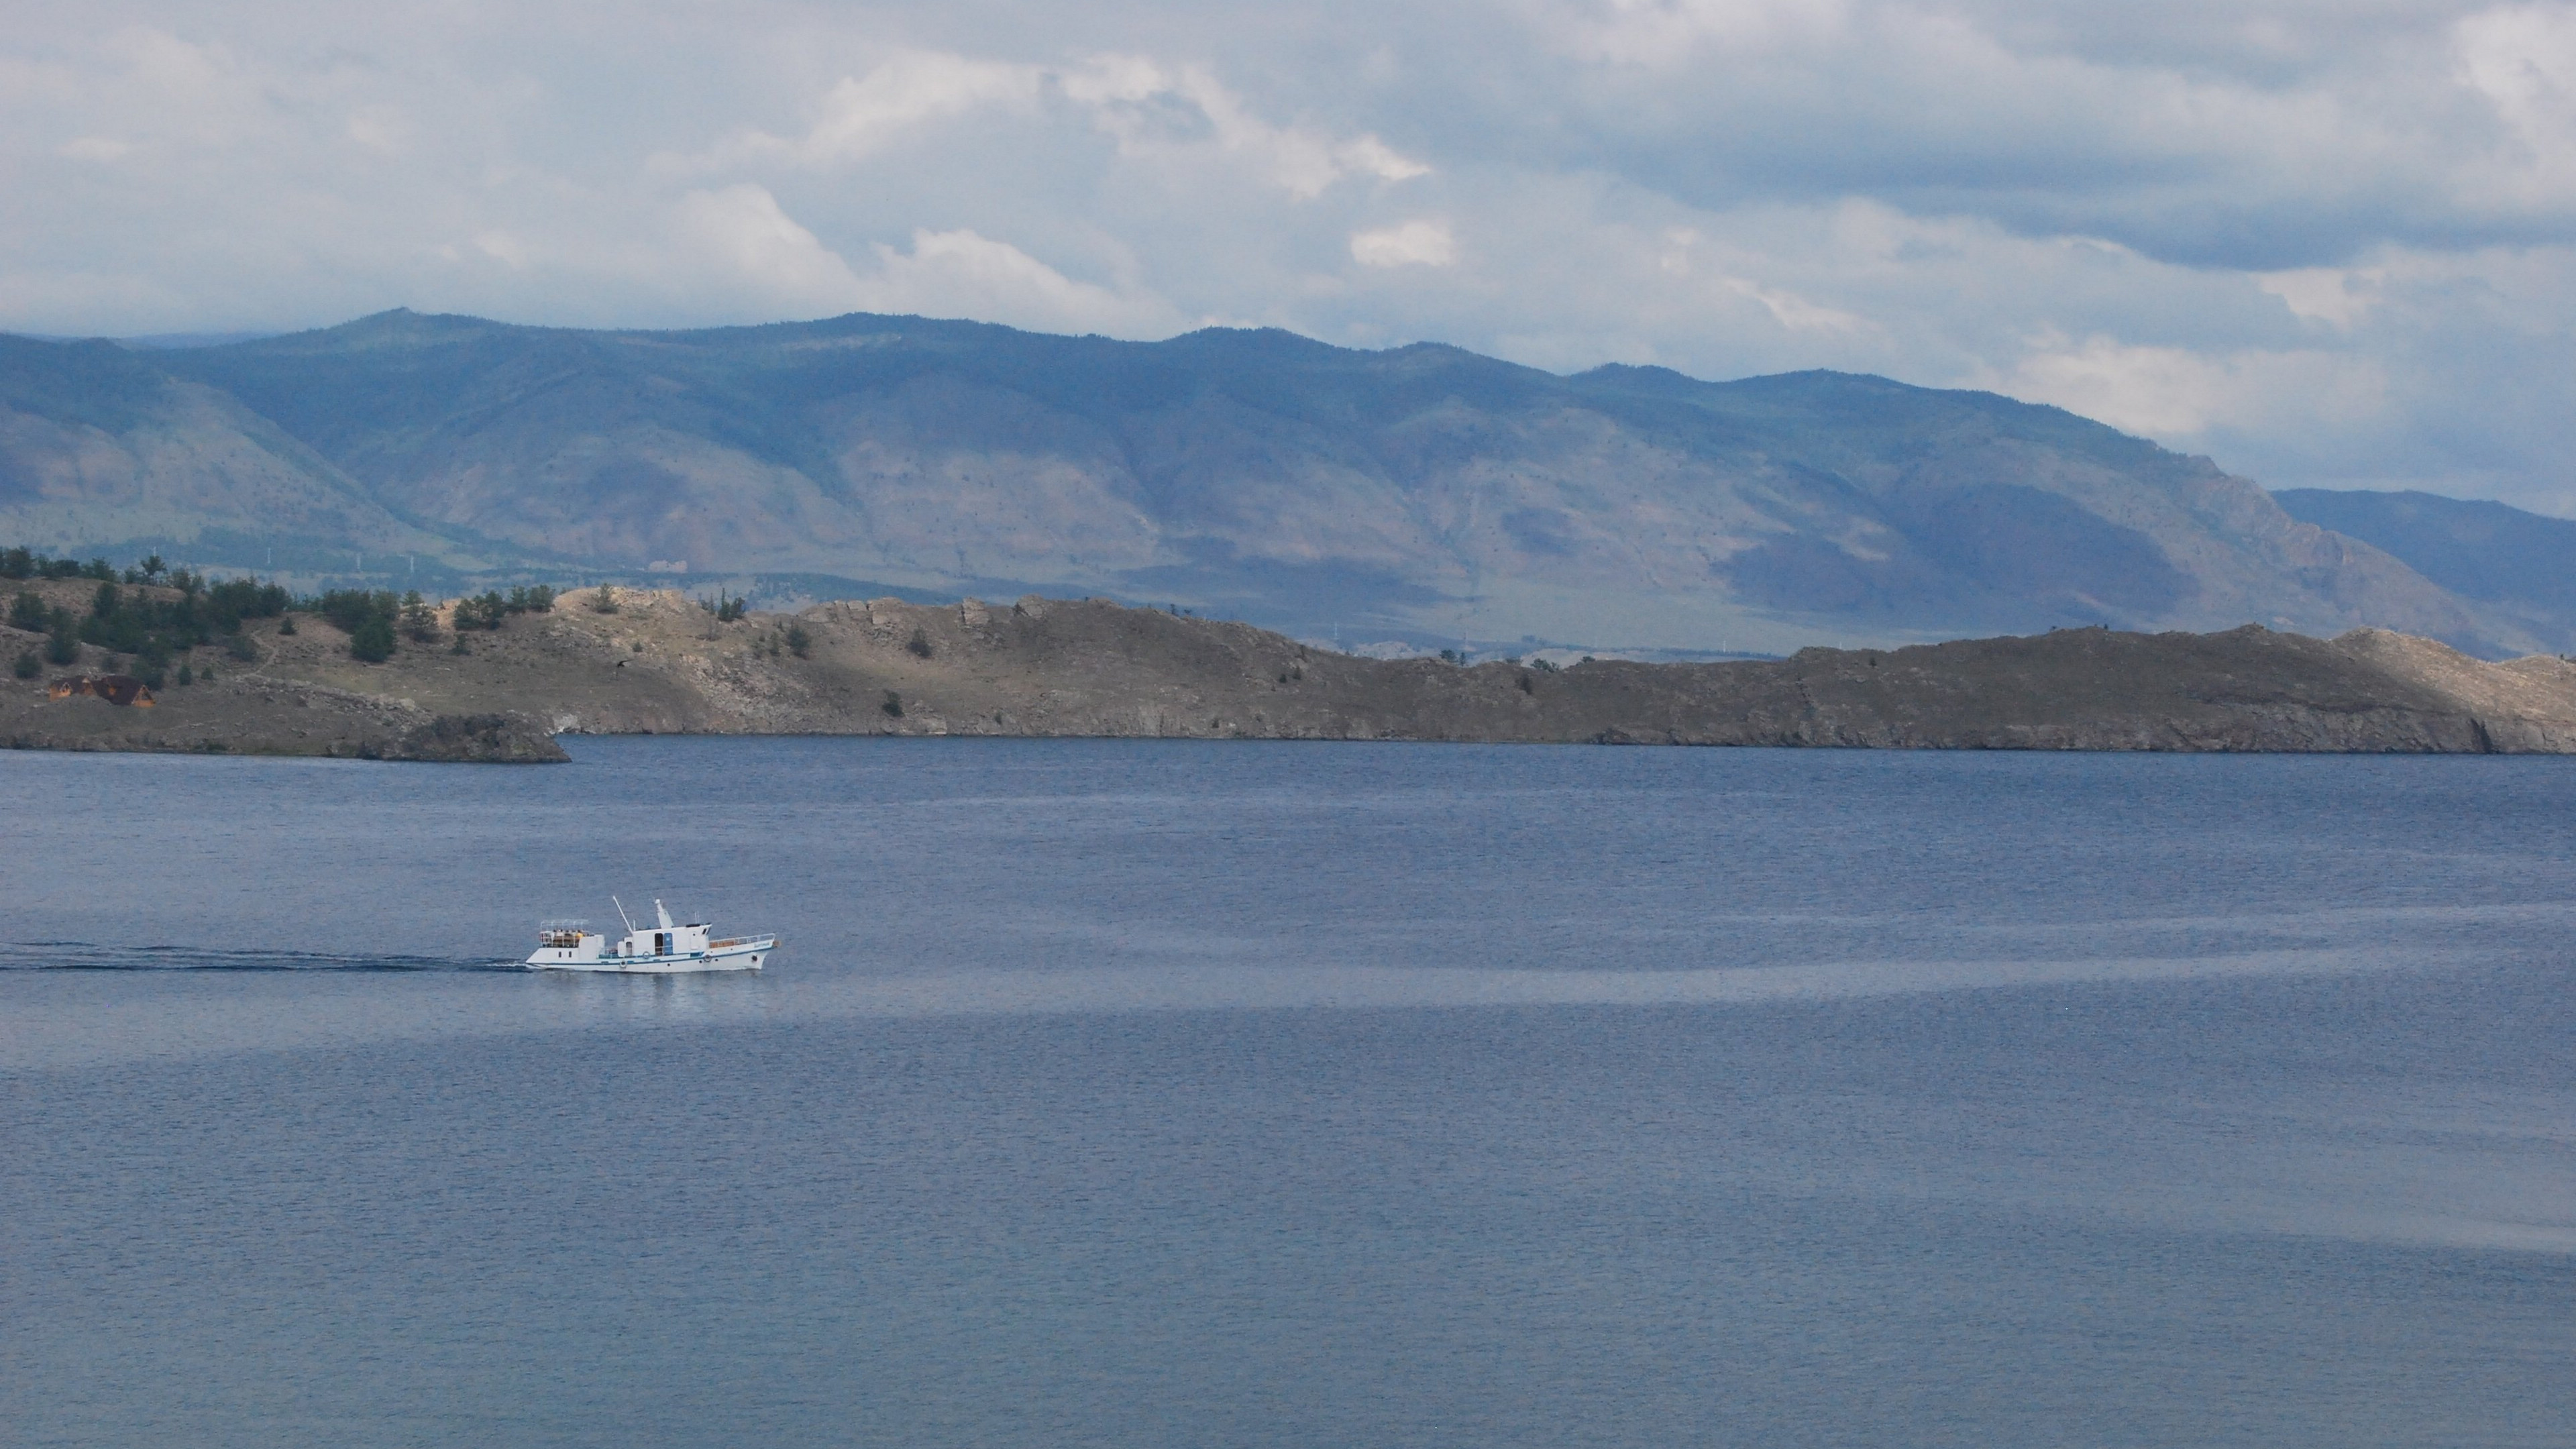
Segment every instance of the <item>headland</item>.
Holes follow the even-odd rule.
[[[93,646],[0,686],[0,743],[20,748],[217,752],[499,762],[562,760],[556,734],[787,734],[1449,741],[1966,749],[2576,753],[2576,665],[2551,654],[2487,664],[2430,641],[2372,629],[2321,639],[2251,627],[2216,633],[2128,633],[2096,628],[1878,650],[1807,649],[1788,659],[1703,664],[1356,658],[1249,626],[1091,599],[924,605],[886,599],[821,603],[790,614],[711,606],[675,591],[583,589],[513,613],[456,600],[415,610],[388,656],[371,663],[352,654],[354,632],[315,612],[243,618],[224,646],[181,657],[185,685],[165,662],[149,708],[62,690],[57,680],[109,672],[118,657]],[[60,615],[94,605],[94,582],[41,579],[14,585]],[[40,631],[0,639],[20,659],[48,641]]]

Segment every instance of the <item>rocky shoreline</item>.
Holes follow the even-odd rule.
[[[1886,650],[1806,650],[1787,660],[1693,664],[1381,661],[1336,653],[1255,628],[1090,600],[916,606],[892,600],[830,602],[795,613],[721,617],[675,592],[589,592],[459,639],[452,607],[382,664],[351,659],[346,635],[311,615],[289,636],[271,619],[243,625],[252,658],[134,708],[91,697],[47,698],[47,678],[0,683],[0,744],[28,749],[147,750],[493,762],[564,760],[557,733],[827,734],[1394,740],[1891,748],[2576,754],[2576,665],[2547,654],[2490,665],[2429,641],[2368,629],[2324,640],[2248,627],[2216,634],[2133,634],[2093,628]]]
[[[150,708],[121,707],[101,698],[49,699],[41,710],[0,709],[0,749],[310,756],[374,760],[467,763],[553,763],[569,759],[542,722],[518,713],[440,714],[305,683],[254,679],[239,689],[201,685],[166,710],[157,698]]]

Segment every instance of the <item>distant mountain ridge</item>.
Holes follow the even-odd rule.
[[[2576,619],[2576,521],[2538,515],[2497,502],[2457,499],[2415,491],[2378,492],[2301,489],[2278,491],[2274,496],[2295,518],[2360,539],[2396,557],[2433,582],[2495,615],[2515,620],[2566,648],[2567,620]]]
[[[1206,330],[1152,344],[1034,334],[983,324],[874,316],[684,332],[587,332],[396,312],[320,331],[170,352],[0,338],[0,531],[58,551],[172,539],[214,563],[258,563],[253,550],[399,552],[453,571],[804,573],[929,594],[1083,592],[1182,604],[1304,634],[1760,652],[2086,625],[2213,630],[2247,622],[2324,635],[2367,624],[2438,638],[2485,655],[2551,647],[2568,632],[2557,618],[2481,605],[2368,542],[2295,518],[2253,483],[2054,408],[1822,371],[1710,384],[1661,369],[1612,366],[1566,378],[1433,344],[1362,353],[1275,331]]]

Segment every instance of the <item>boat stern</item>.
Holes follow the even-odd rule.
[[[539,930],[539,948],[523,963],[530,969],[594,969],[603,960],[605,937],[586,929],[586,921],[546,922]]]

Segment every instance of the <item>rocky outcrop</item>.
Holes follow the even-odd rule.
[[[404,730],[383,758],[432,762],[481,763],[525,763],[558,762],[568,758],[545,725],[520,713],[465,715],[440,715]]]

